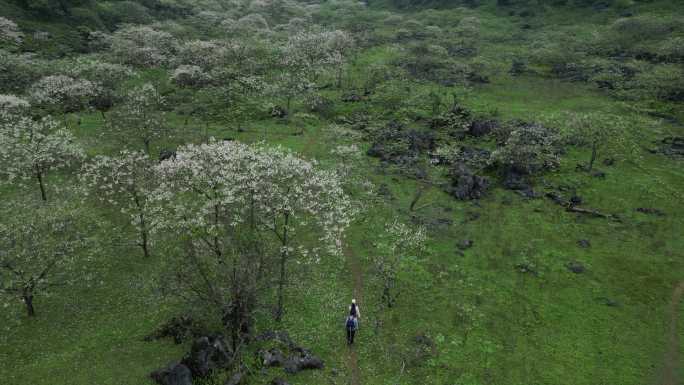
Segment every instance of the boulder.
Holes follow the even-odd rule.
[[[168,367],[152,372],[150,375],[153,381],[160,385],[192,385],[192,373],[188,367],[179,363],[171,363]]]
[[[278,377],[277,377],[270,382],[270,385],[288,385],[290,384],[283,379]]]
[[[580,274],[585,272],[586,268],[585,267],[582,263],[575,261],[571,261],[573,262],[569,262],[566,266],[568,270],[576,274]]]
[[[285,361],[284,355],[283,355],[282,351],[276,348],[273,348],[267,351],[263,350],[259,352],[259,356],[262,363],[265,367],[271,367],[282,366]]]
[[[234,374],[223,384],[226,385],[242,385],[246,383],[245,379],[246,377],[243,373],[239,372]]]
[[[530,190],[533,188],[529,182],[527,174],[513,167],[507,167],[503,172],[503,184],[505,188],[512,190]]]
[[[170,159],[175,159],[176,157],[176,151],[169,149],[161,149],[159,155],[159,162],[164,161]]]
[[[481,137],[489,134],[499,126],[499,123],[495,120],[474,120],[470,125],[467,133],[475,137]]]
[[[149,341],[169,337],[173,338],[175,343],[179,344],[189,339],[201,336],[202,332],[202,327],[195,322],[189,315],[182,315],[173,318],[161,326],[153,333],[145,337],[145,341]]]
[[[277,105],[272,107],[270,113],[271,117],[278,118],[285,118],[288,114],[286,110],[282,107]]]
[[[349,93],[344,95],[343,95],[341,99],[344,102],[358,102],[362,101],[363,97],[355,93]]]
[[[309,354],[303,355],[295,354],[286,360],[283,366],[286,373],[292,374],[297,373],[303,370],[310,369],[324,369],[324,362],[319,358],[315,356]]]
[[[221,336],[215,337],[209,337],[205,336],[196,339],[193,343],[190,351],[181,362],[190,369],[194,377],[208,377],[212,371],[229,367],[232,363],[232,359],[233,355],[229,346]]]
[[[650,215],[661,216],[665,216],[665,213],[659,209],[646,207],[640,207],[635,210],[639,212]]]
[[[591,245],[589,240],[587,239],[581,239],[576,243],[582,248],[589,248]]]
[[[473,241],[469,239],[465,239],[458,242],[457,247],[461,250],[465,250],[471,248],[473,245]]]
[[[490,183],[489,178],[473,174],[465,165],[460,164],[451,170],[452,180],[451,185],[447,187],[447,192],[458,199],[463,200],[467,200],[480,199],[486,194],[490,187]]]

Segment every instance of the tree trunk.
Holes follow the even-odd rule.
[[[36,176],[39,183],[40,190],[41,192],[41,197],[43,201],[47,201],[46,193],[44,184],[42,178],[42,173],[38,170],[36,170]]]
[[[593,167],[594,164],[597,157],[597,147],[598,147],[596,143],[595,142],[592,146],[592,150],[591,157],[588,167],[587,171],[590,172],[592,171]]]
[[[141,240],[139,244],[143,251],[145,259],[150,256],[149,250],[148,231],[146,227],[146,223],[143,209],[138,196],[137,192],[133,193],[135,203],[138,210],[138,214],[140,223],[140,232]]]
[[[23,300],[25,304],[27,312],[28,317],[35,317],[35,312],[33,304],[33,294],[27,293],[26,292],[23,296]]]
[[[337,88],[340,89],[342,88],[342,78],[343,68],[341,65],[338,69],[337,78]]]
[[[148,236],[144,223],[141,226],[141,243],[140,245],[143,251],[144,255],[145,258],[149,258],[150,254],[149,251],[148,240]],[[142,217],[142,213],[141,216],[141,220],[143,220]]]
[[[286,273],[285,269],[286,265],[286,261],[288,256],[287,248],[288,244],[288,234],[287,227],[289,223],[289,214],[285,214],[285,222],[283,228],[282,249],[281,253],[280,262],[280,277],[278,291],[278,306],[276,316],[276,321],[280,322],[282,318],[284,310],[284,289],[286,277]]]

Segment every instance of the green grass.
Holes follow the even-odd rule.
[[[544,198],[529,200],[498,187],[479,202],[459,202],[435,187],[426,192],[417,206],[429,205],[411,214],[408,209],[418,183],[382,167],[375,159],[365,158],[358,172],[378,185],[387,184],[393,198],[366,199],[369,208],[354,223],[347,236],[350,251],[363,267],[362,321],[356,347],[363,384],[500,384],[647,385],[659,383],[669,326],[667,312],[672,289],[684,272],[684,252],[682,191],[684,183],[681,161],[645,152],[619,159],[615,166],[597,166],[608,175],[602,180],[575,171],[576,164],[589,158],[586,149],[571,148],[563,159],[560,169],[537,180],[537,189],[564,184],[575,188],[588,207],[620,216],[620,222],[571,214]],[[87,208],[104,224],[93,236],[101,242],[96,254],[96,281],[59,290],[53,296],[36,298],[36,319],[27,319],[19,302],[0,312],[0,376],[7,385],[93,385],[148,384],[147,373],[181,357],[189,347],[167,340],[147,342],[142,338],[184,307],[160,296],[155,287],[164,257],[164,245],[153,247],[153,257],[145,261],[139,250],[126,243],[132,234],[125,218],[98,204],[86,201]],[[291,265],[293,278],[287,290],[287,314],[279,326],[265,313],[258,318],[257,332],[273,328],[287,329],[296,342],[311,349],[325,360],[327,369],[287,376],[276,367],[249,383],[267,384],[273,376],[283,376],[292,384],[348,384],[351,375],[342,327],[346,306],[354,291],[350,260],[330,257],[314,265]],[[529,119],[562,111],[607,111],[635,118],[622,104],[588,86],[535,76],[511,77],[502,72],[492,74],[490,84],[476,86],[461,98],[466,106],[480,113],[495,113],[499,119]],[[282,122],[270,119],[247,122],[242,133],[218,123],[193,120],[185,127],[184,117],[169,113],[170,124],[177,129],[178,137],[153,144],[153,151],[201,140],[206,124],[208,136],[284,146],[328,165],[335,163],[324,131],[332,122],[322,119]],[[451,225],[428,225],[429,247],[416,270],[402,273],[397,305],[389,310],[381,303],[379,283],[373,271],[374,239],[386,221],[396,218],[405,221],[451,220]],[[83,114],[81,124],[71,127],[89,155],[115,153],[121,145],[102,134],[103,122],[100,114]],[[503,22],[496,42],[484,48],[484,55],[497,61],[494,67],[504,68],[521,47],[502,48],[511,41],[502,36],[516,28],[511,21]],[[358,80],[366,65],[392,61],[396,52],[385,45],[362,52],[351,75]],[[339,115],[366,109],[379,116],[382,108],[371,103],[341,104],[339,90],[326,90]],[[683,134],[680,126],[658,126],[658,133],[634,126],[642,148],[664,133]],[[39,199],[36,193],[4,187],[0,192],[2,200]],[[47,181],[50,188],[76,184],[72,175],[54,175]],[[481,15],[492,37],[498,15],[486,7]],[[436,88],[435,84],[413,82],[410,94],[421,96]],[[163,71],[149,71],[130,83],[164,79]],[[667,213],[662,218],[636,212],[636,207],[655,207]],[[582,275],[569,272],[565,264],[578,260],[588,268]],[[55,193],[54,199],[81,201],[77,191]],[[474,246],[460,254],[455,246],[462,239],[474,240]],[[427,336],[435,346],[422,351],[415,337]],[[524,263],[534,267],[538,274],[523,273],[515,266]],[[576,241],[589,238],[592,247],[580,248]],[[481,12],[477,10],[456,10],[458,16]],[[684,321],[679,323],[680,339],[684,342]],[[614,300],[619,306],[606,306],[605,299]]]

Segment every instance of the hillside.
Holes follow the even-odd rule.
[[[263,0],[188,1],[0,0],[0,329],[0,383],[9,385],[246,384],[422,384],[675,385],[682,382],[684,223],[684,4],[678,1],[584,0],[420,0],[319,1]],[[345,341],[345,323],[352,297],[359,306],[358,330],[352,346]]]

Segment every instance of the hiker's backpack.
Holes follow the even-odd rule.
[[[351,304],[350,315],[357,317],[355,316],[358,316],[357,311],[357,305],[354,303]]]
[[[353,318],[349,316],[346,322],[346,328],[349,330],[354,330],[355,328],[355,323]]]

